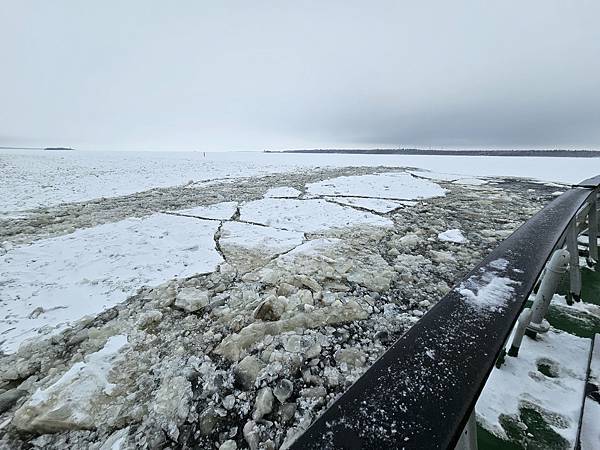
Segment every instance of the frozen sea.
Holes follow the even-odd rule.
[[[192,181],[220,180],[263,175],[320,167],[369,166],[398,166],[419,168],[444,173],[478,176],[504,176],[527,177],[545,181],[572,184],[600,173],[600,162],[595,159],[579,158],[540,158],[518,157],[369,155],[264,153],[260,152],[222,152],[218,153],[188,152],[60,151],[0,150],[0,216],[12,216],[29,209],[105,197],[116,197],[155,188],[182,185]]]

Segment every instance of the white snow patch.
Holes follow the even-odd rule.
[[[176,214],[200,218],[219,220],[230,220],[235,213],[238,205],[238,202],[223,202],[215,204],[174,211],[168,211]]]
[[[494,269],[501,270],[506,270],[509,264],[508,260],[507,260],[503,258],[499,258],[499,259],[494,260],[489,263],[488,266]]]
[[[12,248],[0,257],[0,303],[3,313],[0,323],[0,348],[7,353],[14,352],[24,339],[59,332],[71,322],[89,314],[96,314],[128,298],[144,285],[156,285],[176,277],[187,277],[195,274],[213,271],[223,260],[215,249],[214,234],[219,226],[218,222],[164,214],[156,214],[142,219],[129,219],[92,228],[78,230],[68,235],[37,241],[30,245]]]
[[[221,235],[220,242],[222,246],[233,246],[250,249],[268,250],[269,253],[279,253],[287,251],[303,243],[304,234],[300,232],[284,230],[275,228],[244,223],[238,222],[226,222],[221,229]]]
[[[482,271],[480,275],[473,275],[459,285],[456,289],[468,303],[478,308],[486,310],[496,310],[503,307],[513,294],[514,290],[513,285],[519,283],[507,277],[497,276],[497,270],[507,270],[508,262],[504,259],[498,259],[489,263]]]
[[[320,199],[303,200],[287,199],[261,199],[242,205],[240,209],[240,220],[257,223],[283,229],[305,232],[314,232],[323,231],[334,228],[344,228],[354,226],[362,226],[389,227],[393,226],[393,221],[370,213],[339,205]]]
[[[403,207],[405,202],[383,199],[355,197],[325,197],[326,200],[364,209],[368,209],[375,212],[382,213],[387,213],[399,208]]]
[[[538,407],[541,413],[552,414],[565,420],[562,426],[552,426],[553,429],[573,445],[576,437],[580,410],[582,402],[590,344],[590,340],[578,337],[552,329],[547,333],[538,335],[538,340],[533,340],[525,337],[517,357],[507,357],[501,368],[493,370],[476,405],[477,419],[488,430],[504,438],[507,437],[499,421],[500,414],[518,415],[520,406]],[[538,369],[538,363],[550,363],[557,371],[557,377],[553,378],[542,374]]]
[[[52,397],[56,397],[60,400],[54,409],[59,410],[67,402],[77,415],[83,415],[88,413],[78,412],[80,408],[87,409],[90,398],[100,393],[110,395],[116,386],[108,381],[108,376],[113,366],[114,359],[127,344],[127,335],[117,335],[109,338],[102,349],[85,357],[83,361],[76,363],[55,382],[45,389],[37,389],[29,400],[27,406],[37,406],[46,402]]]
[[[416,200],[444,196],[447,191],[437,184],[424,179],[416,178],[405,172],[355,176],[344,176],[314,183],[307,185],[307,192],[314,195],[333,196],[367,197],[391,199]]]
[[[303,193],[297,189],[290,187],[283,186],[281,187],[277,187],[269,189],[265,194],[263,198],[281,198],[290,197],[297,198]]]
[[[442,241],[451,242],[460,244],[468,242],[461,230],[457,229],[452,229],[438,234],[438,238]]]
[[[600,305],[598,305],[582,301],[575,302],[571,305],[568,304],[564,295],[555,294],[552,299],[552,304],[556,304],[561,306],[562,308],[574,310],[586,314],[600,318]]]

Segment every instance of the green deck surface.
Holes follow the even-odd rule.
[[[478,425],[478,446],[480,450],[560,450],[569,448],[568,444],[562,437],[552,430],[539,413],[530,409],[522,408],[518,418],[505,416],[501,418],[502,425],[509,437],[508,441],[501,439]],[[591,339],[596,333],[600,333],[600,318],[559,305],[551,304],[546,318],[553,327],[577,336]],[[597,272],[585,267],[581,269],[582,277],[582,286],[581,299],[585,302],[600,305],[600,270]],[[569,288],[568,272],[561,280],[558,290],[559,294],[567,296]],[[529,301],[527,306],[532,305]]]

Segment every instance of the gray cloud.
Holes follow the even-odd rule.
[[[492,2],[446,1],[319,1],[123,2],[32,1],[5,3],[0,21],[0,95],[0,145],[70,145],[82,148],[245,149],[321,147],[413,146],[506,147],[600,147],[600,29],[595,22],[600,15],[600,3],[593,0],[541,0]]]

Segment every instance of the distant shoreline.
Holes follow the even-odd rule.
[[[0,150],[34,150],[55,151],[74,151],[75,149],[67,147],[18,147],[0,146]]]
[[[266,150],[265,153],[292,153],[335,154],[371,154],[394,155],[412,155],[410,156],[429,155],[458,156],[494,156],[517,157],[566,157],[589,158],[600,158],[600,150],[448,150],[434,149],[430,150],[420,149],[309,149],[307,150],[290,150],[272,151]]]

